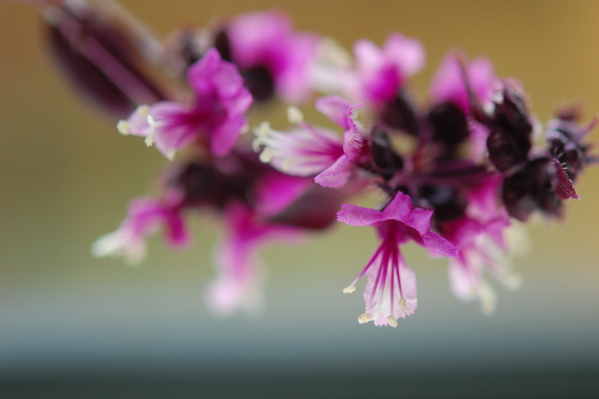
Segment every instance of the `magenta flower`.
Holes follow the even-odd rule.
[[[464,60],[462,65],[461,60],[456,54],[450,53],[443,60],[437,70],[430,87],[429,92],[430,98],[436,103],[442,103],[446,102],[451,103],[457,106],[465,113],[469,113],[471,108],[471,100],[479,101],[483,107],[488,107],[491,103],[491,96],[496,88],[496,82],[497,82],[491,62],[485,58],[477,58],[468,63]],[[470,98],[471,94],[474,98]]]
[[[310,92],[309,82],[311,65],[314,60],[318,39],[316,35],[295,32],[289,18],[281,12],[261,12],[242,15],[232,20],[228,25],[226,32],[229,40],[231,60],[243,71],[250,90],[257,100],[264,100],[269,98],[274,90],[286,102],[294,103],[304,100]]]
[[[123,134],[131,134],[145,137],[147,146],[155,144],[159,151],[168,158],[172,159],[176,151],[198,139],[206,143],[214,155],[221,156],[230,152],[247,122],[245,115],[252,102],[251,96],[243,84],[243,80],[234,65],[221,60],[217,50],[209,50],[202,59],[189,68],[188,81],[195,95],[190,106],[170,101],[159,102],[151,106],[142,105],[125,121],[119,122],[118,129]]]
[[[301,232],[298,228],[270,223],[258,217],[250,207],[240,202],[232,202],[225,210],[225,237],[215,255],[215,259],[218,276],[209,286],[206,293],[208,306],[215,314],[228,315],[238,310],[249,311],[255,311],[259,309],[262,303],[261,289],[262,281],[259,266],[259,260],[257,256],[261,248],[265,243],[280,240],[293,241],[299,238]]]
[[[520,277],[512,272],[507,257],[508,248],[505,238],[505,233],[511,224],[506,210],[498,204],[497,197],[503,178],[496,174],[490,176],[483,182],[477,186],[470,189],[468,193],[468,205],[465,215],[457,219],[438,223],[443,236],[453,243],[459,251],[459,256],[450,260],[449,276],[452,290],[455,296],[464,301],[479,300],[481,308],[484,314],[489,315],[494,311],[496,304],[496,295],[492,287],[485,279],[485,274],[489,274],[509,289],[516,289],[520,284]]]
[[[414,273],[408,266],[401,254],[399,245],[411,240],[426,248],[431,255],[457,257],[457,251],[453,244],[431,230],[430,221],[433,211],[414,207],[409,196],[399,192],[391,202],[381,211],[345,204],[338,214],[338,220],[353,226],[374,226],[382,242],[358,277],[344,290],[344,294],[354,292],[357,281],[366,273],[367,281],[364,297],[366,304],[366,312],[357,319],[361,324],[372,320],[375,325],[386,325],[397,326],[396,320],[412,314],[417,307],[416,288],[416,281]]]
[[[419,41],[405,37],[398,33],[394,33],[388,37],[386,41],[380,49],[373,43],[367,40],[361,40],[355,44],[354,49],[357,66],[357,79],[359,87],[360,98],[369,103],[385,103],[393,99],[408,77],[416,73],[423,67],[425,60],[424,50]]]
[[[263,162],[267,162],[277,169],[287,174],[299,176],[315,176],[315,182],[325,187],[336,188],[341,187],[346,183],[363,156],[366,148],[366,142],[365,135],[352,115],[354,110],[358,106],[351,106],[343,98],[335,96],[321,97],[316,102],[316,108],[322,113],[345,130],[343,139],[333,131],[320,127],[315,127],[305,122],[299,110],[292,108],[290,114],[290,122],[298,124],[298,128],[285,132],[273,131],[267,123],[255,130],[257,138],[254,142],[255,148],[263,147],[260,157]]]
[[[181,213],[181,196],[174,193],[170,193],[161,199],[147,198],[134,199],[130,202],[128,214],[121,224],[118,229],[97,239],[92,246],[92,254],[97,257],[113,256],[118,257],[124,257],[127,262],[131,264],[139,263],[146,256],[146,238],[162,227],[166,228],[165,238],[172,247],[185,247],[189,242],[189,235],[185,227]]]

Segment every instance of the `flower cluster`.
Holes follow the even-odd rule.
[[[511,290],[519,286],[519,276],[511,270],[508,258],[507,231],[536,213],[549,218],[563,218],[565,200],[579,197],[573,185],[586,166],[596,161],[585,138],[597,121],[581,126],[578,108],[561,108],[544,129],[531,112],[523,89],[516,81],[497,77],[490,61],[482,57],[469,61],[461,54],[449,53],[437,70],[424,103],[417,102],[407,84],[425,63],[424,47],[416,40],[393,32],[381,47],[365,39],[355,43],[353,57],[325,37],[295,31],[289,18],[281,12],[262,12],[239,16],[204,29],[182,29],[160,43],[121,10],[90,2],[38,1],[47,17],[50,48],[70,80],[102,110],[121,119],[116,126],[121,134],[140,136],[168,159],[153,196],[132,200],[127,216],[117,230],[98,239],[91,249],[95,256],[122,256],[132,264],[144,258],[146,238],[162,228],[171,247],[185,247],[191,242],[185,220],[199,211],[209,211],[223,220],[225,235],[214,256],[218,277],[207,287],[207,304],[218,314],[255,308],[260,302],[259,248],[275,239],[294,240],[312,231],[327,229],[335,220],[351,225],[373,227],[381,242],[354,281],[342,291],[353,293],[359,280],[366,275],[365,311],[357,320],[396,327],[398,319],[413,314],[417,306],[416,276],[402,255],[401,246],[411,241],[425,248],[431,256],[448,258],[451,287],[458,299],[480,301],[483,312],[492,313],[496,296],[485,276],[490,275]],[[289,128],[275,131],[267,121],[252,127],[249,117],[254,109],[275,99],[291,105],[310,100],[316,92],[324,96],[315,100],[315,108],[332,121],[333,129],[310,124],[296,105],[288,107]],[[375,194],[382,202],[374,209],[344,203],[358,196]]]

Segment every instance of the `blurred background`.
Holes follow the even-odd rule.
[[[8,397],[260,397],[362,397],[369,393],[395,393],[415,397],[518,397],[542,392],[547,396],[585,397],[599,389],[598,234],[599,168],[589,169],[576,187],[583,200],[567,203],[567,218],[561,223],[532,223],[527,227],[533,251],[514,260],[525,281],[521,289],[511,293],[498,286],[499,305],[493,317],[482,316],[477,303],[464,304],[450,295],[446,261],[428,259],[424,251],[410,246],[405,255],[418,276],[419,310],[394,329],[357,324],[356,318],[363,311],[362,284],[354,296],[340,293],[355,276],[376,248],[372,231],[339,226],[328,234],[316,235],[302,247],[277,247],[265,252],[267,311],[256,317],[215,318],[204,308],[203,287],[213,275],[211,253],[221,231],[209,218],[194,220],[195,245],[185,253],[168,251],[158,237],[150,240],[148,260],[139,268],[131,268],[118,261],[92,259],[88,247],[97,237],[118,227],[130,198],[150,193],[152,178],[165,161],[156,150],[147,150],[140,139],[120,137],[113,125],[90,110],[60,78],[47,57],[39,15],[33,7],[15,2],[0,2],[0,317],[0,392]],[[120,2],[161,38],[182,25],[206,26],[215,17],[278,7],[290,13],[298,28],[335,37],[348,49],[359,38],[368,38],[380,45],[392,30],[420,39],[427,50],[427,67],[412,82],[421,99],[439,61],[449,49],[460,48],[470,56],[488,55],[500,76],[515,76],[523,83],[538,117],[546,122],[556,106],[572,100],[585,103],[587,121],[599,108],[599,1],[342,1],[192,1],[154,2],[129,0]],[[599,141],[599,131],[590,137]]]

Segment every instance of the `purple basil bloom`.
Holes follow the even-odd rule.
[[[173,191],[161,199],[147,198],[140,198],[130,201],[128,214],[116,231],[105,235],[96,240],[92,246],[92,254],[97,257],[113,256],[124,257],[127,262],[131,264],[139,263],[146,255],[146,238],[157,231],[161,227],[165,228],[167,242],[173,247],[184,247],[189,243],[190,237],[185,227],[181,213],[182,200],[181,196]]]
[[[188,82],[193,91],[194,97],[190,106],[170,101],[159,102],[151,106],[142,105],[125,121],[119,122],[118,129],[123,134],[131,134],[145,137],[147,146],[155,144],[159,151],[169,159],[174,157],[175,152],[198,139],[206,143],[214,155],[221,156],[230,152],[247,122],[245,115],[252,102],[252,97],[244,86],[243,81],[235,66],[222,60],[216,50],[210,50],[203,58],[192,66],[188,73]]]
[[[358,106],[351,106],[343,98],[335,96],[330,96],[317,99],[316,108],[345,130],[343,141],[340,136],[326,128],[315,127],[305,122],[299,110],[294,108],[290,109],[290,122],[298,124],[298,128],[285,132],[273,131],[268,124],[264,124],[256,130],[257,138],[254,143],[255,147],[264,146],[260,155],[262,162],[267,162],[277,169],[287,174],[301,176],[315,176],[315,182],[324,187],[335,188],[343,187],[362,158],[366,143],[365,135],[352,115],[354,110]]]
[[[294,241],[301,237],[301,230],[297,228],[268,222],[261,218],[248,206],[240,202],[233,202],[225,210],[225,238],[217,250],[215,257],[218,276],[209,286],[206,293],[208,306],[214,313],[222,315],[228,315],[238,310],[249,312],[259,310],[262,304],[261,293],[262,278],[259,268],[260,263],[257,255],[264,244],[279,240]]]
[[[457,257],[457,251],[453,244],[431,230],[430,222],[433,211],[414,207],[409,196],[399,192],[391,202],[381,211],[345,204],[338,214],[338,220],[353,226],[374,226],[382,242],[365,267],[352,284],[344,289],[344,293],[354,292],[357,281],[366,273],[367,281],[364,297],[366,304],[366,312],[357,319],[361,324],[373,320],[375,325],[389,325],[396,327],[398,318],[404,318],[413,313],[417,306],[416,289],[416,281],[414,273],[408,266],[401,254],[399,245],[411,240],[426,248],[431,255]]]
[[[449,275],[452,291],[459,299],[466,301],[478,299],[484,314],[489,315],[495,310],[496,296],[494,291],[484,278],[485,272],[491,275],[509,289],[516,289],[520,284],[520,277],[511,271],[505,254],[508,250],[505,238],[506,231],[511,225],[507,212],[504,207],[500,206],[497,200],[499,189],[504,180],[498,174],[490,176],[478,186],[471,188],[468,194],[468,205],[465,215],[459,219],[438,223],[443,236],[453,243],[459,251],[459,256],[450,261]]]
[[[390,102],[396,95],[398,91],[403,85],[407,78],[418,72],[423,66],[425,62],[425,52],[420,42],[414,39],[407,38],[398,33],[393,33],[389,37],[380,49],[373,42],[366,40],[360,40],[354,46],[357,68],[357,75],[350,84],[357,84],[357,97],[360,101],[377,104]]]
[[[477,58],[468,63],[464,61],[462,65],[460,58],[453,53],[447,55],[443,60],[436,73],[431,84],[429,91],[430,98],[436,103],[450,102],[462,109],[465,113],[469,113],[471,108],[471,102],[474,100],[480,102],[483,107],[488,107],[491,103],[491,97],[496,87],[496,79],[493,67],[490,61],[485,58]],[[475,98],[470,98],[471,94]]]
[[[304,100],[310,93],[309,81],[311,66],[314,61],[318,37],[312,34],[295,32],[289,18],[281,12],[259,12],[242,15],[234,19],[228,24],[226,32],[229,42],[231,59],[244,73],[246,80],[255,80],[248,83],[253,94],[259,93],[257,100],[267,99],[271,93],[265,92],[265,85],[272,84],[275,91],[286,102],[294,103]],[[251,89],[256,86],[256,91]]]

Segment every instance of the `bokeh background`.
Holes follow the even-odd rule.
[[[131,268],[118,261],[92,259],[88,247],[100,235],[114,229],[124,215],[128,199],[151,192],[151,179],[165,161],[157,151],[146,149],[141,140],[121,137],[112,125],[85,106],[59,78],[44,49],[40,17],[32,6],[0,1],[0,364],[0,391],[11,397],[185,397],[364,397],[369,393],[393,393],[416,397],[513,397],[539,393],[583,397],[599,390],[599,254],[598,233],[599,169],[589,169],[577,186],[583,200],[567,203],[567,218],[561,223],[536,222],[527,227],[533,251],[515,260],[525,284],[513,294],[498,286],[499,304],[494,317],[484,317],[475,303],[464,304],[450,295],[445,261],[428,259],[420,248],[409,248],[405,254],[418,275],[419,308],[415,315],[400,321],[397,329],[360,325],[355,320],[364,307],[360,292],[347,296],[341,293],[372,253],[375,242],[372,231],[339,226],[328,234],[315,236],[301,247],[274,248],[263,255],[267,263],[266,310],[261,316],[218,319],[208,313],[203,302],[203,287],[212,276],[211,251],[220,234],[219,226],[206,218],[194,221],[195,245],[187,252],[170,252],[157,237],[151,240],[148,260],[139,268]],[[599,109],[599,1],[342,1],[171,1],[124,0],[120,2],[161,38],[183,24],[205,26],[215,17],[278,7],[292,15],[298,28],[336,37],[347,48],[364,36],[380,44],[392,30],[421,39],[427,50],[428,65],[412,84],[421,99],[440,59],[450,49],[460,48],[471,56],[486,55],[492,59],[499,75],[516,77],[522,82],[540,119],[546,122],[556,106],[572,100],[585,103],[587,120]]]

